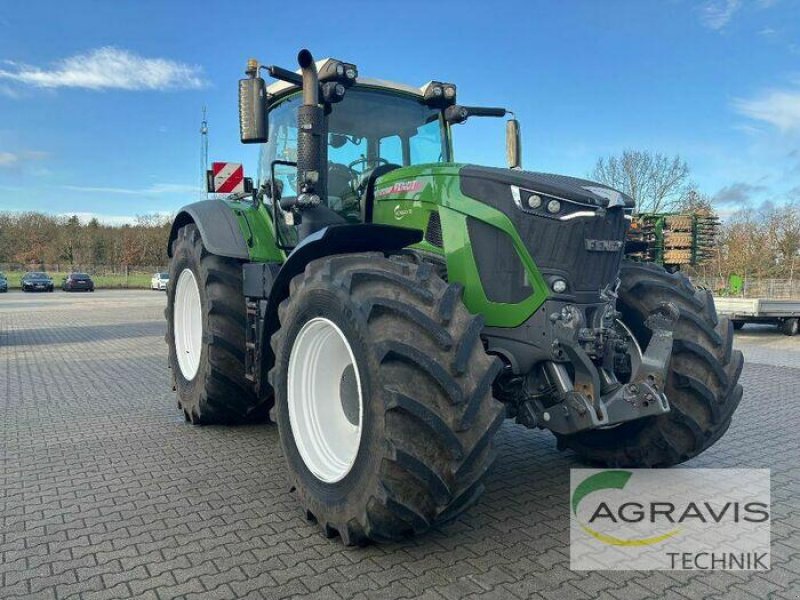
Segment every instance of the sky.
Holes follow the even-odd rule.
[[[248,58],[295,69],[297,50],[307,46],[317,58],[331,56],[357,64],[362,75],[418,85],[432,79],[456,83],[461,104],[504,106],[514,111],[522,125],[524,168],[586,177],[599,157],[633,149],[681,155],[690,165],[692,181],[724,211],[800,199],[800,0],[593,0],[477,2],[362,1],[289,3],[267,0],[250,2],[162,1],[0,1],[0,211],[34,210],[121,223],[143,214],[168,213],[201,198],[200,126],[202,106],[208,107],[209,159],[242,162],[253,177],[258,148],[238,143],[237,87]],[[504,165],[504,128],[501,120],[475,119],[456,129],[456,160],[498,166]]]

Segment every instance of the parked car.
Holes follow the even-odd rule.
[[[64,278],[62,284],[62,291],[77,291],[81,290],[85,291],[94,292],[95,285],[89,274],[73,272]]]
[[[165,272],[160,273],[155,273],[151,279],[151,289],[156,290],[162,290],[166,291],[169,278],[169,274]]]
[[[52,278],[46,272],[28,272],[21,278],[21,287],[23,292],[41,291],[54,292],[54,286]]]
[[[0,272],[0,293],[6,293],[8,290],[8,282],[6,277],[4,273]]]

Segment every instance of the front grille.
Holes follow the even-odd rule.
[[[576,293],[596,293],[617,279],[623,252],[622,246],[610,252],[608,248],[616,248],[617,244],[587,244],[587,239],[596,242],[611,242],[624,240],[627,226],[622,209],[609,209],[604,216],[579,218],[563,221],[526,215],[516,220],[522,238],[539,269],[546,275],[550,273],[564,275],[569,283],[569,290]],[[589,247],[601,248],[605,250],[590,250]]]

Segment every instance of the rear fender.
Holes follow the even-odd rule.
[[[231,208],[223,200],[205,200],[185,206],[181,209],[173,222],[169,238],[167,251],[170,258],[172,257],[172,246],[181,228],[188,224],[193,223],[197,226],[205,246],[210,253],[220,256],[246,260],[250,258],[247,243],[239,225],[239,221]]]

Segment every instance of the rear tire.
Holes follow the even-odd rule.
[[[779,327],[782,333],[787,336],[791,337],[797,335],[800,328],[800,321],[796,318],[789,318],[782,321]]]
[[[194,424],[235,424],[266,419],[269,403],[259,400],[255,395],[252,383],[245,378],[244,358],[245,354],[246,310],[242,289],[242,269],[239,261],[207,253],[196,225],[188,224],[180,229],[173,243],[169,277],[177,283],[168,287],[166,342],[169,348],[169,365],[172,370],[179,406],[183,411],[186,420]],[[176,303],[179,287],[182,294]],[[184,285],[177,284],[182,275]]]
[[[328,538],[338,534],[345,545],[394,540],[423,532],[456,517],[474,503],[483,490],[482,481],[494,458],[493,438],[504,417],[503,406],[491,397],[491,384],[500,369],[499,362],[485,354],[481,341],[482,318],[470,315],[461,302],[461,286],[445,284],[428,265],[417,266],[398,259],[386,259],[382,254],[354,254],[328,257],[312,261],[292,282],[290,296],[279,306],[280,329],[271,339],[277,362],[269,375],[276,394],[276,416],[290,480],[309,519],[316,521]],[[330,336],[341,338],[327,354],[304,339],[317,325],[326,328]],[[317,388],[333,390],[329,396],[336,404],[320,403],[320,413],[338,410],[337,417],[323,420],[312,409]],[[326,432],[339,429],[339,422],[349,434],[356,428],[355,442],[343,451],[336,438]],[[346,408],[346,401],[355,397],[345,362],[353,366],[361,411]],[[314,450],[321,447],[333,449],[340,460],[325,462],[326,453]],[[353,360],[335,360],[347,348]],[[305,373],[295,365],[315,361]],[[349,413],[350,429],[340,417]]]
[[[557,436],[559,447],[572,449],[587,462],[612,467],[666,467],[681,463],[708,449],[725,433],[742,396],[742,388],[738,381],[743,364],[742,352],[732,349],[733,327],[727,318],[718,318],[711,295],[708,291],[695,289],[687,278],[680,273],[672,274],[655,265],[625,261],[622,265],[618,304],[624,322],[631,330],[642,348],[649,342],[650,334],[644,322],[648,314],[663,302],[672,302],[678,307],[680,314],[674,333],[673,351],[665,390],[671,409],[669,413],[628,422],[609,429],[593,430],[576,434]]]

